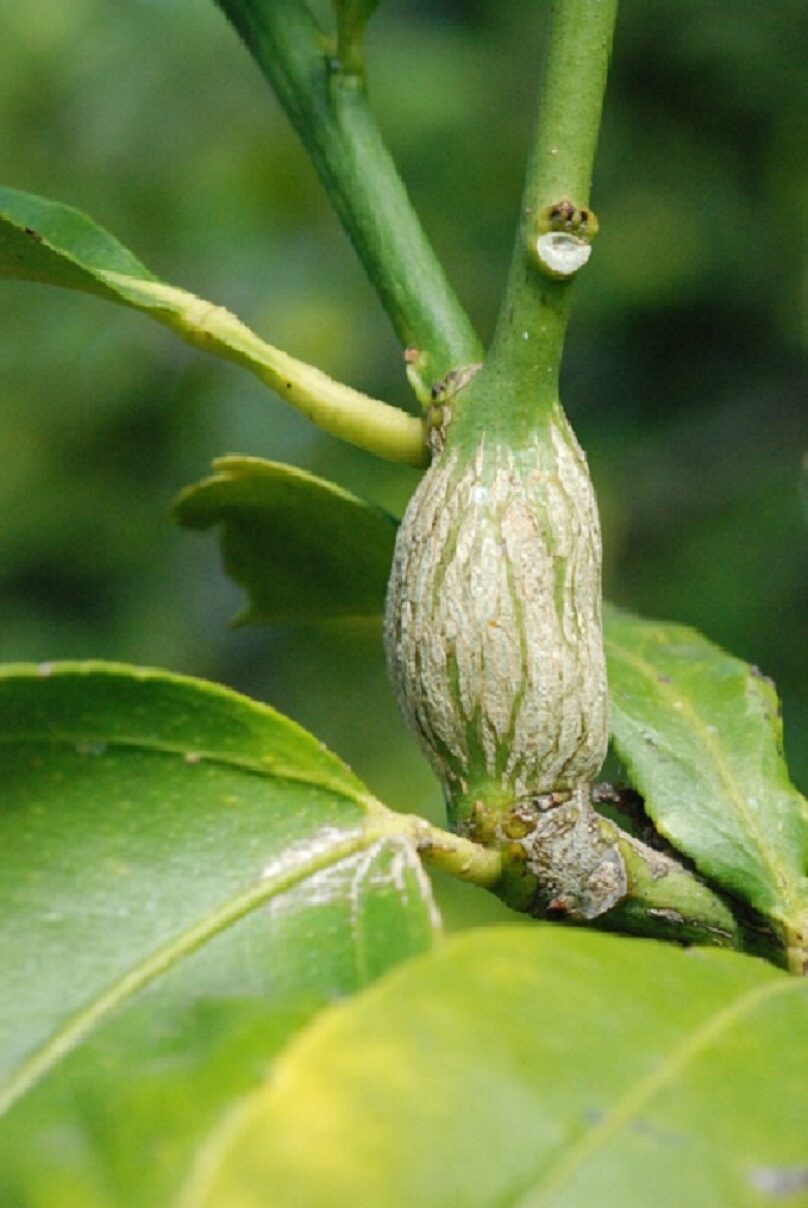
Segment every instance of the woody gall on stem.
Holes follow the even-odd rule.
[[[628,836],[594,811],[591,787],[605,757],[608,740],[608,703],[601,620],[601,541],[597,507],[585,457],[558,401],[558,380],[573,277],[588,261],[598,222],[589,206],[589,189],[617,1],[557,0],[552,6],[536,135],[528,169],[516,247],[493,341],[483,366],[455,391],[440,389],[432,433],[433,460],[401,523],[387,599],[385,631],[389,668],[400,705],[444,788],[450,821],[462,833],[503,853],[504,874],[498,889],[511,906],[536,914],[593,920],[629,901],[635,906],[632,929],[666,930],[732,944],[735,926],[723,904],[678,866]]]
[[[805,1185],[803,1036],[808,986],[746,955],[630,941],[596,929],[735,948],[808,973],[808,803],[788,781],[775,688],[760,672],[681,623],[649,620],[601,603],[600,523],[586,461],[559,403],[559,370],[574,278],[587,267],[598,228],[588,190],[617,0],[554,0],[514,8],[525,22],[549,15],[541,107],[506,294],[487,356],[441,270],[374,122],[365,85],[364,31],[378,0],[270,0],[220,0],[286,106],[392,320],[421,415],[356,390],[269,343],[225,307],[157,277],[120,241],[82,212],[35,194],[0,186],[0,276],[74,289],[151,317],[188,344],[240,366],[324,431],[380,457],[427,468],[401,525],[379,506],[307,470],[250,454],[228,454],[177,499],[174,516],[188,529],[218,529],[225,570],[248,594],[238,624],[377,618],[385,602],[389,668],[402,706],[445,790],[450,830],[407,811],[421,794],[385,742],[383,770],[372,757],[376,696],[359,676],[353,716],[344,672],[320,702],[352,758],[397,781],[395,810],[318,738],[268,705],[184,674],[98,660],[39,660],[0,666],[0,1205],[198,1208],[347,1205],[489,1208],[499,1204],[644,1205],[791,1203]],[[428,86],[445,61],[443,35],[428,58],[408,5],[391,28],[403,77]],[[609,735],[629,787],[597,783]],[[363,625],[350,635],[351,664],[360,640],[378,657],[378,629]],[[304,664],[294,667],[298,703],[319,685]],[[43,492],[18,466],[26,517]],[[200,576],[190,574],[185,593],[194,612]],[[424,867],[470,882],[460,892]],[[316,647],[340,640],[330,625]]]
[[[588,190],[616,5],[578,1],[554,4],[544,75],[539,126],[528,172],[516,249],[493,343],[483,366],[467,386],[443,404],[433,436],[434,460],[408,508],[399,535],[387,606],[387,644],[391,673],[404,709],[444,787],[453,823],[471,829],[480,811],[503,811],[537,795],[576,791],[592,782],[604,759],[608,739],[607,698],[601,622],[601,543],[597,509],[586,462],[558,401],[558,378],[572,277],[587,258],[596,224],[588,208]],[[571,73],[567,62],[574,54],[587,70]]]
[[[551,0],[537,129],[532,145],[514,256],[496,328],[487,357],[434,254],[374,122],[366,92],[363,35],[373,0],[335,0],[336,33],[320,28],[303,0],[219,0],[271,83],[299,133],[405,349],[407,376],[426,413],[393,425],[387,408],[369,399],[364,405],[378,424],[354,442],[400,461],[432,461],[401,523],[387,596],[385,633],[389,668],[399,703],[443,786],[451,825],[458,834],[419,847],[424,859],[494,888],[512,907],[535,915],[599,921],[597,925],[673,939],[725,944],[742,943],[737,922],[722,898],[676,860],[651,849],[593,808],[591,789],[608,745],[608,706],[601,622],[601,553],[598,515],[587,464],[559,403],[559,373],[573,280],[589,260],[599,224],[588,200],[617,0]],[[495,879],[490,859],[479,876],[469,846],[497,858],[503,874]]]

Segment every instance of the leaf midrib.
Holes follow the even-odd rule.
[[[181,960],[190,955],[227,928],[233,925],[274,896],[287,892],[310,877],[395,834],[394,814],[376,826],[365,827],[348,835],[344,840],[288,869],[279,869],[277,874],[232,897],[225,903],[177,935],[130,969],[91,1002],[72,1015],[43,1045],[27,1057],[0,1091],[0,1117],[7,1111],[86,1037],[113,1011]],[[408,832],[403,824],[400,829],[402,836]]]
[[[541,1208],[550,1202],[548,1198],[561,1188],[600,1150],[660,1091],[669,1083],[697,1056],[734,1024],[768,998],[784,993],[806,989],[803,983],[785,974],[770,982],[744,992],[706,1020],[663,1058],[661,1062],[642,1079],[616,1100],[604,1117],[579,1139],[573,1142],[559,1157],[546,1175],[529,1190],[518,1194],[511,1202],[512,1208]]]
[[[720,780],[728,796],[738,808],[738,812],[743,819],[762,859],[763,866],[771,870],[782,897],[784,922],[800,912],[801,900],[798,888],[793,882],[788,870],[780,861],[775,850],[769,843],[756,817],[749,809],[732,770],[700,715],[684,693],[674,691],[674,686],[659,681],[657,669],[643,657],[627,650],[612,639],[606,639],[605,646],[613,650],[618,658],[632,666],[643,676],[652,682],[655,690],[660,696],[680,701],[681,709],[676,711],[681,715],[686,715],[692,730],[713,761]]]
[[[12,733],[0,733],[0,747],[19,745],[26,743],[69,747],[75,752],[78,744],[101,745],[107,750],[116,749],[137,751],[142,753],[174,755],[185,761],[190,756],[194,757],[189,766],[215,765],[267,778],[307,784],[339,794],[359,804],[371,814],[375,803],[361,788],[359,782],[352,784],[350,778],[344,780],[321,773],[296,770],[283,764],[274,765],[257,757],[252,758],[154,739],[129,739],[119,735],[111,736],[98,731],[83,730],[74,732],[50,730],[46,732],[17,730]],[[102,754],[87,752],[87,758],[101,758]]]

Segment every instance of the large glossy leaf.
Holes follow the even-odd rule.
[[[193,976],[177,975],[101,1026],[57,1065],[0,1120],[0,1203],[11,1208],[168,1208],[211,1134],[242,1097],[260,1084],[280,1049],[325,1003],[316,986],[289,995],[285,1007],[269,985],[240,994],[229,993],[224,978],[200,985],[198,969]],[[278,950],[278,965],[288,957]]]
[[[214,462],[215,475],[183,491],[175,507],[177,517],[186,527],[204,529],[218,524],[225,567],[230,576],[247,590],[250,603],[237,620],[244,623],[336,616],[377,614],[386,589],[396,532],[394,519],[333,484],[296,469],[257,458],[225,457]]]
[[[313,1009],[370,981],[390,965],[429,945],[436,922],[434,906],[404,820],[383,809],[344,765],[306,732],[276,713],[221,688],[162,673],[95,664],[7,668],[0,678],[0,970],[0,1112],[29,1093],[72,1054],[86,1052],[108,1020],[139,1041],[129,1054],[166,1044],[165,1028],[178,1039],[181,1062],[186,1013],[192,1065],[198,1029],[193,1013],[207,1002],[234,996],[261,999],[267,1050]],[[245,1026],[257,1027],[250,1004]]]
[[[782,754],[778,702],[773,685],[754,668],[721,650],[689,627],[644,620],[613,609],[607,611],[606,636],[614,744],[658,829],[708,877],[781,925],[795,971],[808,956],[808,812],[804,798],[790,784]]]
[[[140,310],[168,327],[191,344],[231,360],[247,368],[326,431],[390,459],[423,464],[425,453],[422,426],[414,417],[337,382],[320,371],[264,342],[232,313],[185,290],[161,282],[107,231],[73,208],[13,189],[0,188],[0,276],[37,281],[84,291]]]
[[[805,1120],[808,1113],[808,985],[751,958],[702,950],[687,952],[639,941],[537,926],[469,932],[395,972],[351,1003],[323,1014],[285,1050],[267,1084],[249,1097],[212,1139],[180,1202],[183,1208],[319,1208],[328,1205],[494,1208],[504,1204],[548,1208],[678,1208],[689,1203],[717,1208],[806,1203],[808,1172]]]

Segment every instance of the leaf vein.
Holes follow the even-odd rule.
[[[270,898],[287,892],[314,874],[372,846],[380,839],[393,833],[389,821],[386,827],[366,827],[350,834],[343,840],[291,866],[280,867],[277,872],[232,898],[152,953],[65,1022],[46,1043],[34,1051],[0,1091],[0,1117],[66,1056],[110,1014],[172,967],[179,960],[190,955],[216,936],[262,905]]]
[[[26,732],[0,733],[0,747],[33,743],[75,747],[84,744],[151,754],[175,755],[182,759],[192,756],[194,764],[212,764],[269,778],[303,783],[334,792],[368,807],[368,795],[362,792],[347,779],[343,780],[313,773],[309,770],[299,771],[282,763],[274,765],[270,756],[249,758],[225,752],[210,751],[156,739],[145,740],[106,735],[100,732],[83,731],[77,732],[51,730],[47,732]]]
[[[563,1152],[540,1186],[516,1197],[512,1208],[539,1208],[550,1203],[548,1198],[579,1170],[601,1148],[605,1145],[668,1083],[681,1073],[685,1066],[729,1028],[767,999],[786,992],[805,989],[805,984],[783,975],[770,982],[745,992],[711,1016],[662,1059],[658,1065],[619,1098],[601,1120]]]
[[[612,640],[606,640],[606,648],[616,653],[617,658],[632,666],[642,675],[653,683],[655,691],[662,696],[679,701],[682,714],[686,714],[692,728],[713,763],[723,787],[736,807],[760,853],[764,863],[773,873],[783,897],[787,914],[798,911],[800,907],[800,895],[787,870],[779,859],[775,848],[769,843],[758,818],[749,809],[734,772],[711,734],[701,716],[689,700],[676,693],[673,685],[661,684],[656,670],[648,661],[618,645]]]

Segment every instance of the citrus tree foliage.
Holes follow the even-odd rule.
[[[803,1203],[808,1192],[808,1045],[808,808],[785,768],[778,694],[764,674],[688,627],[604,607],[611,782],[587,792],[582,828],[626,880],[599,910],[578,913],[554,887],[559,868],[525,861],[526,834],[570,795],[567,783],[539,787],[515,810],[465,801],[458,834],[422,818],[407,779],[406,812],[395,812],[315,736],[266,705],[202,680],[128,664],[84,660],[5,664],[0,674],[0,968],[0,1203],[27,1208],[220,1208],[277,1205],[642,1205]],[[540,117],[511,277],[496,338],[485,350],[430,246],[379,131],[365,88],[367,28],[377,17],[375,0],[338,0],[317,17],[303,0],[221,0],[221,7],[276,92],[354,243],[397,333],[413,398],[408,410],[346,385],[267,341],[225,306],[157,276],[115,236],[75,207],[13,187],[0,188],[0,276],[79,292],[147,316],[193,347],[235,364],[328,434],[408,469],[388,489],[390,511],[317,474],[251,454],[216,457],[211,474],[178,494],[174,516],[186,529],[217,531],[225,570],[246,596],[238,625],[359,619],[368,633],[383,610],[392,561],[401,562],[399,513],[416,475],[462,432],[473,460],[492,436],[523,453],[529,389],[549,381],[552,408],[570,295],[563,255],[534,289],[521,260],[548,239],[586,263],[597,226],[587,195],[615,5],[553,0]],[[641,292],[683,271],[689,226],[637,187],[622,234],[634,259],[655,265]],[[685,60],[717,54],[701,9],[686,4],[689,21],[655,30]],[[350,720],[352,750],[362,752],[377,720],[370,692]],[[551,571],[563,571],[568,532],[547,504]],[[722,24],[721,54],[734,66],[746,30],[743,17]],[[322,706],[327,731],[352,685],[349,666]],[[705,220],[714,243],[739,231],[743,221],[726,212]],[[603,257],[619,299],[626,257],[619,240]],[[435,514],[434,532],[466,502],[450,495]],[[525,19],[503,4],[495,41]],[[441,567],[455,557],[459,529],[442,535]],[[550,602],[577,591],[558,577]],[[661,245],[677,247],[677,263],[659,263]],[[439,208],[457,223],[457,192]],[[445,872],[465,883],[462,896],[446,888]],[[539,354],[521,341],[543,331]],[[378,394],[399,399],[383,373]]]

